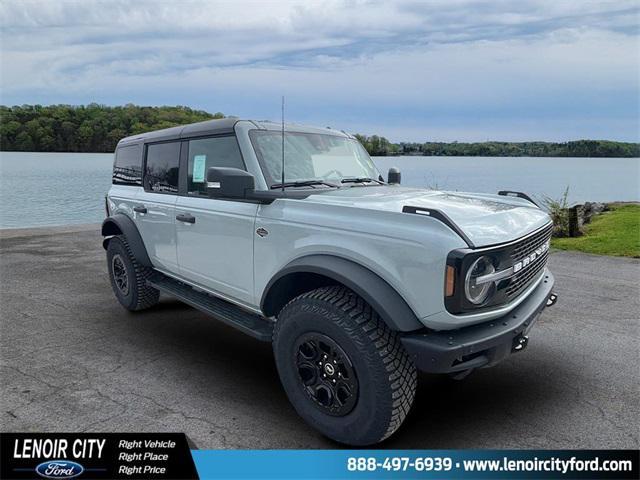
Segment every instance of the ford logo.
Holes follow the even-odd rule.
[[[67,479],[76,477],[83,473],[85,467],[75,462],[67,460],[54,460],[41,463],[35,469],[36,473],[42,477],[50,479]]]

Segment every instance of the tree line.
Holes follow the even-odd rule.
[[[113,152],[118,141],[124,137],[149,131],[216,118],[224,118],[222,113],[213,114],[181,106],[144,107],[130,104],[114,107],[94,104],[83,106],[59,105],[44,106],[38,105],[0,106],[0,149],[4,151],[90,152]]]
[[[113,107],[93,103],[85,106],[57,105],[44,106],[38,105],[0,106],[0,150],[7,151],[92,152],[113,152],[120,138],[149,131],[211,119],[225,117],[221,112],[213,114],[183,106],[144,107],[130,104]],[[401,155],[451,156],[612,157],[640,157],[640,143],[631,143],[601,140],[582,140],[559,143],[547,142],[479,142],[475,143],[413,142],[392,143],[384,137],[376,135],[370,136],[355,134],[370,155],[378,156]]]
[[[355,135],[371,155],[380,156],[406,155],[429,156],[502,156],[561,157],[640,157],[640,143],[621,142],[604,140],[582,140],[563,142],[500,142],[494,141],[470,143],[453,142],[449,143],[441,142],[410,142],[391,143],[386,138],[375,135],[369,136]]]

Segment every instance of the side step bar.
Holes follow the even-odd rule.
[[[147,284],[170,296],[174,297],[183,302],[259,340],[268,342],[272,340],[274,322],[259,315],[248,312],[226,301],[195,289],[188,285],[157,272],[147,279]]]

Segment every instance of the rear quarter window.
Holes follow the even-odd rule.
[[[146,191],[152,192],[176,194],[178,190],[179,172],[180,142],[167,142],[147,145],[147,149],[144,180],[144,187]]]
[[[142,185],[142,145],[129,145],[116,148],[115,154],[112,181],[113,184],[128,185],[134,185],[138,186]]]

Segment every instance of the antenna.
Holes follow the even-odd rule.
[[[281,180],[281,186],[283,193],[285,189],[285,129],[285,125],[284,121],[285,117],[285,98],[283,94],[282,98],[281,115],[282,121],[281,125],[282,143],[282,157]]]

